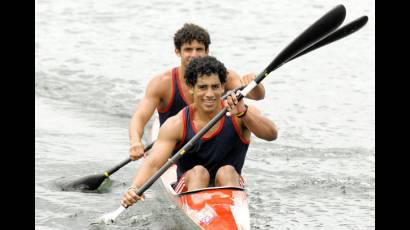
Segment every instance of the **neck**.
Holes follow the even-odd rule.
[[[186,66],[182,65],[180,65],[178,69],[179,79],[182,84],[186,85],[185,78],[185,74]]]
[[[192,104],[193,109],[194,117],[202,121],[208,122],[213,118],[222,110],[221,105],[218,106],[217,109],[209,112],[207,111],[203,111],[200,107],[195,105],[196,104]],[[222,102],[218,102],[219,104]]]

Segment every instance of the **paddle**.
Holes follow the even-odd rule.
[[[287,61],[285,62],[288,62],[303,55],[316,49],[331,43],[349,35],[357,31],[363,27],[367,22],[368,21],[368,17],[366,16],[362,16],[357,19],[332,32],[327,36],[303,51],[291,58]],[[241,90],[245,88],[245,86],[241,86],[233,90],[233,91],[237,92],[235,91]],[[223,96],[223,99],[227,99],[226,98],[228,94],[227,94]]]
[[[238,100],[240,100],[265,78],[267,77],[270,72],[276,69],[293,57],[324,37],[339,26],[343,22],[346,13],[344,5],[339,5],[323,16],[307,29],[285,48],[268,66],[256,79],[246,86],[242,92],[238,96]],[[203,128],[171,158],[141,187],[136,191],[136,195],[140,196],[169,168],[181,158],[195,143],[199,139],[215,125],[227,112],[227,108],[224,108]],[[99,222],[111,223],[127,208],[120,206],[117,210],[106,214],[99,218]]]
[[[368,16],[363,16],[359,18],[330,33],[329,35],[322,39],[288,60],[286,62],[290,61],[316,49],[331,43],[349,35],[359,30],[366,24],[368,20]],[[129,157],[119,164],[115,166],[111,169],[101,174],[94,175],[81,178],[71,183],[67,184],[63,187],[63,190],[81,189],[90,190],[95,190],[101,185],[103,181],[115,172],[132,161]],[[155,141],[144,148],[144,152],[148,151],[151,148]],[[244,86],[234,89],[234,91],[241,90],[245,88]],[[228,93],[221,98],[226,99]]]
[[[104,180],[121,168],[133,160],[129,159],[131,158],[127,158],[117,165],[110,169],[106,171],[102,174],[98,174],[84,177],[76,180],[74,182],[68,183],[62,186],[62,190],[95,190],[102,184]],[[153,146],[154,142],[153,142],[148,145],[144,147],[144,152],[147,152]]]
[[[366,16],[362,16],[357,19],[345,25],[334,31],[324,38],[305,50],[301,52],[289,60],[289,61],[301,56],[316,49],[345,37],[357,31],[363,27],[367,22],[368,21],[368,17]]]

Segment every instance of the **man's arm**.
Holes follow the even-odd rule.
[[[265,91],[264,87],[262,83],[259,83],[254,89],[247,94],[246,98],[252,99],[255,100],[260,100],[264,99],[265,95]],[[256,75],[254,74],[246,74],[248,75],[244,75],[241,79],[242,83],[242,85],[246,86],[247,85],[256,78]]]
[[[261,113],[256,107],[249,105],[246,114],[241,118],[242,120],[243,125],[248,128],[250,132],[254,133],[257,137],[268,141],[272,141],[276,139],[277,137],[277,129],[274,123],[269,119],[261,114]]]
[[[144,132],[144,128],[147,123],[160,103],[163,84],[160,84],[160,76],[157,76],[150,81],[146,89],[145,94],[143,98],[139,103],[136,110],[133,115],[130,122],[129,128],[130,148],[129,155],[132,160],[136,160],[140,158],[144,155],[144,146],[141,141]]]
[[[177,115],[169,118],[161,127],[159,131],[158,137],[149,154],[144,160],[142,165],[139,169],[133,180],[132,184],[129,189],[124,195],[121,203],[124,207],[128,207],[136,202],[141,198],[136,195],[135,191],[140,187],[162,167],[166,162],[174,149],[176,144],[181,140],[182,136],[183,128],[182,123],[182,119],[180,119],[181,113],[178,113]]]
[[[225,83],[226,90],[232,90],[239,87],[244,86],[245,86],[255,79],[255,75],[254,74],[250,74],[244,75],[241,79],[240,77],[236,72],[232,70],[228,70],[227,82]],[[254,89],[247,94],[246,98],[248,98],[254,100],[260,100],[264,99],[265,95],[265,91],[264,87],[260,82]]]
[[[244,99],[238,102],[236,95],[232,92],[227,98],[225,104],[230,112],[231,116],[239,116],[243,125],[251,132],[255,134],[259,138],[270,141],[277,139],[277,129],[275,125],[271,120],[264,116],[262,116],[261,112],[255,107],[250,105],[247,107],[245,107]]]

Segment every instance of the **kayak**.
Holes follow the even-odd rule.
[[[215,229],[222,230],[236,230],[234,229],[243,230],[250,229],[250,222],[248,201],[245,189],[238,187],[212,187],[185,192],[177,194],[173,187],[177,181],[177,167],[174,163],[160,178],[162,189],[171,202],[175,204],[179,216],[182,221],[183,225],[190,229],[202,229],[211,230]],[[151,130],[151,137],[154,141],[157,136],[159,128],[159,122],[156,118]]]

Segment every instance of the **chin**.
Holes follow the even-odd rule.
[[[215,105],[211,107],[207,106],[203,105],[205,106],[202,106],[203,110],[206,112],[213,112],[216,108],[216,106]]]

